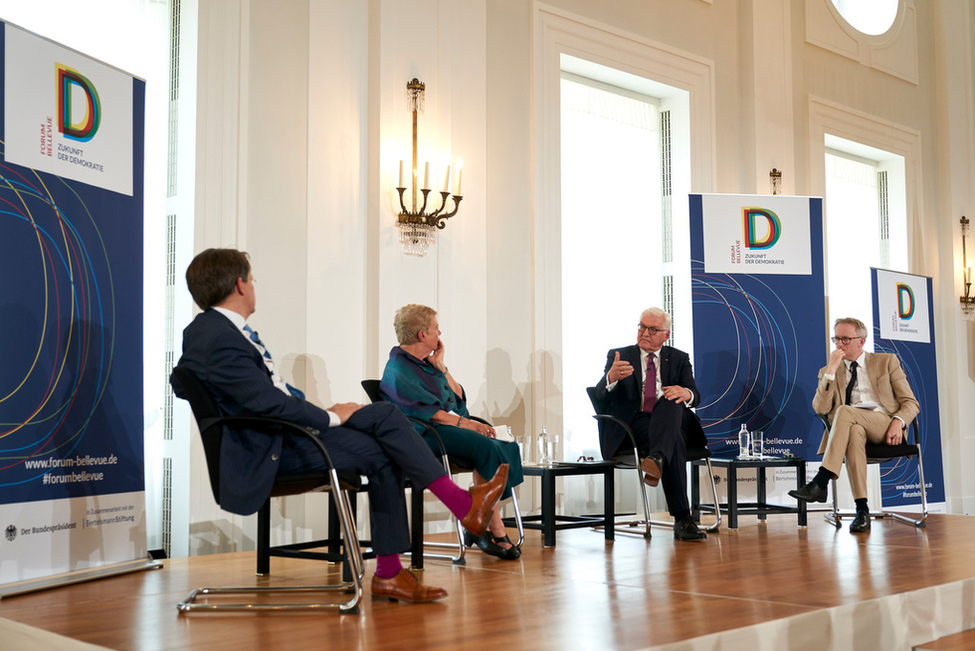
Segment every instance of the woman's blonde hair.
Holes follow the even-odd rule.
[[[397,339],[401,346],[414,344],[418,342],[418,332],[428,329],[437,312],[429,307],[417,304],[409,304],[397,310],[394,320],[394,327]]]

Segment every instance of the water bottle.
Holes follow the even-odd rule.
[[[750,456],[751,448],[750,434],[745,423],[742,423],[738,434],[739,444],[739,458],[746,458]]]
[[[549,439],[546,426],[542,425],[540,429],[538,440],[540,448],[539,465],[545,465],[551,463],[551,458],[549,455]]]

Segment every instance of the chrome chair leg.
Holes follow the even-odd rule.
[[[715,522],[708,526],[702,528],[706,533],[713,533],[718,531],[722,520],[722,516],[719,504],[714,473],[710,458],[705,457],[705,462],[708,473],[712,496],[712,502],[714,506],[714,512],[716,516]]]
[[[520,549],[524,541],[524,529],[522,516],[516,493],[514,489],[512,489],[511,497],[512,505],[515,515],[514,514],[516,526],[518,533],[518,539],[514,546]]]
[[[339,489],[332,492],[335,505],[339,513],[340,525],[345,547],[345,555],[352,568],[352,581],[332,585],[231,587],[207,587],[194,589],[176,605],[180,614],[203,611],[208,612],[310,610],[325,610],[336,609],[345,614],[359,614],[359,605],[363,592],[364,566],[355,526],[346,492]],[[284,602],[200,602],[199,598],[214,595],[289,595],[294,594],[311,595],[338,591],[352,594],[345,602],[314,601]],[[332,468],[331,473],[334,487],[339,485],[336,472]]]

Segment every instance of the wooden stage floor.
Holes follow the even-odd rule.
[[[369,601],[368,588],[374,562],[367,562],[366,593],[359,615],[341,615],[333,611],[304,614],[285,613],[177,614],[176,604],[190,589],[204,585],[251,585],[299,582],[314,584],[338,568],[314,561],[272,559],[272,577],[255,578],[253,552],[167,560],[164,568],[0,599],[0,650],[17,649],[12,637],[3,636],[3,623],[21,630],[24,624],[77,641],[115,649],[206,649],[210,651],[260,649],[446,649],[450,648],[633,649],[660,647],[671,649],[903,649],[975,627],[975,517],[932,514],[925,530],[889,520],[874,521],[872,533],[858,536],[826,524],[818,513],[810,513],[808,529],[798,529],[794,516],[772,516],[767,524],[743,517],[738,531],[723,530],[702,544],[676,542],[668,529],[655,528],[652,540],[621,534],[610,544],[598,533],[584,529],[559,532],[557,548],[543,549],[540,532],[528,531],[521,562],[501,561],[472,550],[464,567],[428,560],[420,579],[447,589],[450,595],[439,603],[420,605]],[[67,651],[75,645],[64,640],[55,647]]]

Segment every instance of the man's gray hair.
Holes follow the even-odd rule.
[[[863,322],[853,317],[844,317],[836,319],[834,326],[834,331],[836,326],[843,324],[852,325],[856,330],[857,336],[865,339],[868,335],[867,328]]]
[[[644,316],[649,316],[653,318],[658,318],[663,317],[666,330],[671,330],[672,318],[670,314],[659,308],[654,307],[644,310],[641,314],[641,321]]]

